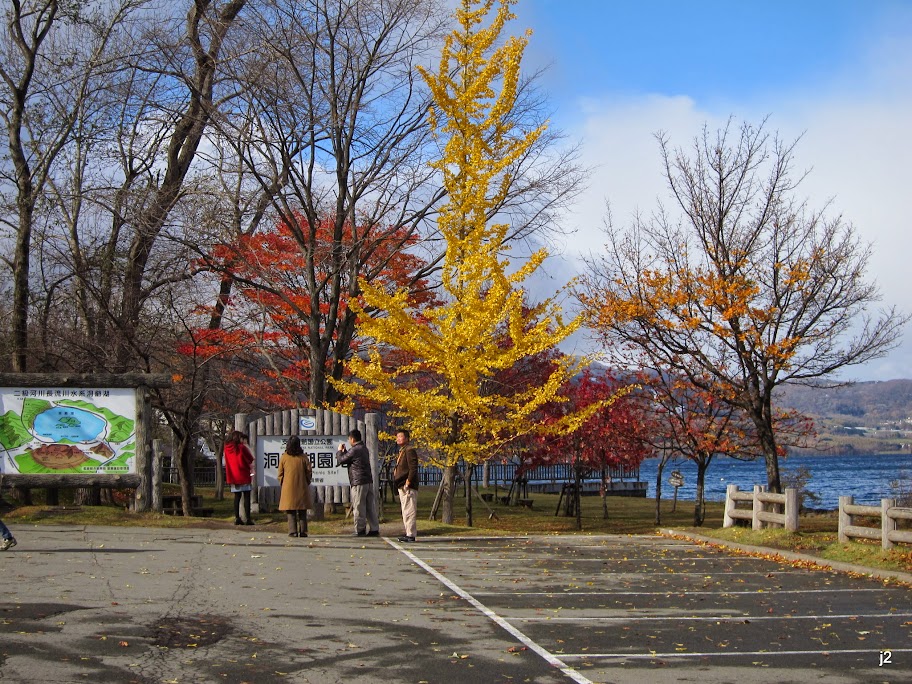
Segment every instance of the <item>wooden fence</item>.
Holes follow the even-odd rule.
[[[235,428],[248,435],[249,447],[257,455],[257,440],[263,436],[286,437],[295,436],[322,436],[345,437],[352,428],[359,428],[370,454],[375,493],[379,497],[379,437],[378,414],[372,413],[365,414],[363,422],[351,416],[324,409],[301,409],[280,410],[249,422],[246,414],[235,414]],[[350,486],[311,485],[314,518],[319,519],[335,505],[350,503]],[[275,486],[265,487],[256,486],[254,497],[260,511],[272,511],[278,505],[280,488]],[[305,417],[313,417],[313,429],[301,429],[301,419]],[[256,462],[256,469],[262,468],[263,464]]]
[[[787,488],[783,494],[768,493],[762,485],[755,485],[752,492],[740,491],[737,485],[731,484],[727,486],[723,527],[733,527],[736,520],[751,520],[752,528],[756,530],[771,526],[782,527],[793,532],[798,530],[798,491],[794,488]],[[774,510],[776,507],[784,509],[781,513]],[[749,505],[739,507],[739,503]]]
[[[903,543],[912,544],[912,530],[898,530],[898,520],[912,520],[912,508],[896,507],[894,499],[881,499],[881,506],[854,505],[852,496],[840,496],[839,501],[838,539],[841,543],[853,538],[880,540],[884,550],[891,549],[897,543]],[[856,525],[855,517],[879,517],[881,522],[880,527],[869,527]]]

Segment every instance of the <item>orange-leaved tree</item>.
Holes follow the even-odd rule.
[[[810,209],[794,196],[797,182],[792,176],[794,144],[785,144],[747,123],[735,132],[730,124],[713,136],[704,130],[689,152],[671,148],[666,138],[659,137],[666,176],[680,217],[662,209],[649,220],[638,219],[625,233],[608,226],[609,243],[601,257],[592,259],[578,295],[587,310],[588,323],[604,338],[607,353],[627,363],[645,354],[650,367],[678,375],[742,412],[750,422],[765,463],[770,491],[781,491],[774,389],[784,383],[811,383],[828,378],[837,371],[881,356],[898,344],[900,330],[909,317],[891,309],[875,312],[870,307],[879,300],[878,289],[863,279],[870,250],[860,243],[851,224]]]

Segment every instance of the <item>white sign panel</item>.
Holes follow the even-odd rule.
[[[122,474],[135,472],[136,433],[136,395],[132,388],[0,388],[0,474]]]
[[[346,468],[336,465],[338,444],[347,444],[347,438],[343,436],[317,436],[300,436],[302,449],[309,458],[313,471],[312,484],[336,486],[349,484],[348,472]],[[256,444],[257,474],[257,486],[279,486],[278,477],[279,458],[285,451],[289,436],[258,436]]]

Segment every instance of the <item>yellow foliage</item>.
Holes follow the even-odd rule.
[[[516,128],[511,117],[516,100],[520,61],[529,36],[510,38],[496,46],[516,0],[496,0],[497,8],[487,27],[483,26],[496,1],[464,0],[455,12],[458,28],[446,38],[437,73],[420,70],[435,100],[429,120],[436,136],[446,140],[442,158],[432,164],[440,174],[449,200],[438,215],[438,227],[448,246],[442,268],[443,303],[424,310],[411,309],[405,292],[392,293],[362,281],[363,303],[356,305],[361,335],[375,342],[366,359],[355,357],[347,364],[354,380],[335,383],[342,391],[393,406],[391,413],[405,421],[415,441],[437,452],[440,465],[451,465],[461,459],[478,464],[516,436],[549,429],[536,421],[536,412],[550,402],[560,402],[559,388],[576,374],[585,360],[562,358],[545,384],[515,393],[498,391],[493,381],[498,372],[513,368],[518,362],[554,347],[580,327],[580,317],[565,323],[554,297],[529,310],[525,305],[522,284],[542,263],[548,252],[540,250],[518,269],[511,271],[506,240],[508,225],[488,222],[489,211],[503,200],[510,187],[509,170],[533,145],[546,126],[524,133]],[[397,367],[386,366],[378,349],[395,350],[405,360]],[[575,430],[586,418],[569,415],[561,428]]]

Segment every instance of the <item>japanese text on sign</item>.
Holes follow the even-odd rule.
[[[339,444],[347,443],[347,437],[340,436],[322,436],[300,437],[302,449],[309,460],[313,471],[312,484],[336,486],[349,484],[347,469],[336,465],[336,454]],[[259,486],[279,486],[278,475],[279,460],[287,445],[288,436],[260,436],[257,441],[256,449],[257,467],[257,481]]]

